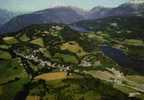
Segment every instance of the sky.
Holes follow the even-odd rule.
[[[36,11],[48,8],[52,8],[58,6],[72,6],[82,8],[88,10],[94,8],[92,7],[100,6],[111,7],[115,7],[119,5],[128,1],[129,0],[0,0],[0,8],[7,9],[11,11]]]

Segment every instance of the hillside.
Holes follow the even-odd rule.
[[[139,39],[143,40],[144,38],[144,34],[143,30],[144,26],[144,20],[143,22],[144,18],[142,17],[134,16],[120,17],[122,16],[118,16],[114,17],[109,17],[93,20],[88,20],[82,21],[72,24],[72,25],[76,27],[80,27],[90,31],[98,32],[99,33],[103,33],[103,32],[107,34],[109,34],[115,38],[122,38],[135,39]]]
[[[109,36],[109,41],[111,41],[110,45],[114,45],[125,52],[127,54],[134,60],[134,62],[131,66],[130,64],[131,68],[133,66],[143,68],[144,65],[143,60],[144,62],[144,57],[143,53],[144,49],[144,35],[143,31],[144,21],[143,23],[144,18],[142,17],[131,16],[127,17],[112,17],[104,18],[96,20],[93,20],[81,21],[77,23],[74,23],[73,26],[82,28],[88,31],[93,31],[98,34],[104,34]],[[142,68],[141,70],[143,70]]]
[[[84,19],[84,17],[81,11],[77,8],[76,9],[69,7],[55,7],[57,8],[52,8],[40,11],[34,12],[29,14],[25,14],[14,18],[3,26],[0,30],[1,30],[1,33],[6,32],[15,32],[20,30],[23,29],[23,28],[33,24],[41,24],[58,23],[67,24],[79,21]],[[9,27],[10,26],[12,27]]]
[[[15,33],[11,33],[5,34],[0,38],[0,59],[1,63],[0,67],[2,70],[0,78],[1,78],[0,87],[0,100],[10,100],[12,97],[14,100],[18,100],[23,97],[23,100],[31,98],[40,98],[43,100],[51,99],[56,100],[61,100],[65,99],[77,100],[81,99],[92,100],[100,99],[98,100],[132,100],[134,99],[143,100],[144,93],[143,95],[142,84],[144,83],[138,81],[143,79],[140,71],[132,67],[127,68],[121,65],[118,65],[116,61],[105,55],[102,50],[100,46],[105,47],[105,45],[115,49],[118,43],[112,40],[112,36],[109,34],[93,32],[87,32],[85,33],[76,31],[65,25],[61,24],[45,24],[41,25],[35,25],[29,26]],[[130,93],[135,92],[139,93],[133,97],[129,97]],[[135,81],[135,75],[138,75],[139,80]],[[10,90],[6,87],[11,87]],[[8,96],[5,94],[10,94]],[[128,91],[124,91],[124,89]]]

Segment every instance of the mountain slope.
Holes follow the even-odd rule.
[[[7,23],[0,29],[1,31],[1,33],[6,32],[14,32],[19,30],[27,26],[34,24],[41,24],[56,23],[62,23],[67,24],[79,21],[84,19],[84,17],[74,9],[69,7],[56,7],[58,8],[53,8],[40,11],[29,14],[24,14],[26,15],[19,16],[13,19]],[[12,27],[9,27],[10,26]]]
[[[126,16],[124,17],[131,16],[141,16],[141,18],[144,14],[144,4],[136,4],[126,3],[128,4],[123,4],[118,7],[114,8],[96,7],[89,11],[85,11],[79,8],[73,7],[59,7],[47,9],[31,13],[16,17],[11,20],[0,28],[0,33],[15,32],[21,29],[22,29],[27,26],[34,24],[44,24],[55,23],[59,23],[68,24],[77,22],[83,20],[87,20],[103,18],[117,16]]]
[[[135,16],[137,15],[138,16],[143,16],[144,14],[144,4],[143,3],[141,4],[125,3],[127,4],[123,4],[116,8],[111,10],[109,13],[109,16],[133,16],[131,15]]]
[[[7,22],[18,14],[18,13],[11,12],[3,9],[0,9],[0,26],[1,26]]]
[[[72,25],[76,27],[80,27],[86,30],[98,32],[104,32],[108,34],[111,34],[112,36],[116,38],[116,37],[127,38],[135,39],[139,38],[137,39],[142,39],[143,41],[144,37],[144,30],[143,32],[144,26],[144,17],[134,16],[124,16],[120,17],[110,17],[104,18],[93,20],[88,20],[82,21],[72,24]]]
[[[88,12],[87,17],[87,19],[95,19],[107,17],[109,15],[109,11],[113,10],[112,9],[112,8],[98,7],[96,7],[92,9]]]
[[[143,70],[144,64],[144,30],[143,32],[144,26],[144,17],[136,16],[123,16],[121,17],[110,17],[94,20],[81,21],[77,23],[73,24],[73,26],[78,27],[80,27],[91,32],[95,32],[97,34],[101,35],[105,34],[109,40],[109,45],[112,45],[117,48],[123,51],[133,60],[132,64],[128,65],[135,68],[135,70],[139,70],[139,69]],[[117,54],[113,54],[113,52],[107,51],[108,52],[109,52],[111,56],[117,57]],[[118,56],[118,59],[122,59],[123,58],[119,58]]]
[[[143,16],[144,14],[144,6],[143,2],[142,4],[140,4],[127,3],[123,4],[117,7],[113,8],[98,7],[96,7],[91,10],[90,9],[89,16],[88,18],[93,19],[108,17],[113,16]]]

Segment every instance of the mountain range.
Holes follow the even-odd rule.
[[[103,18],[113,16],[143,16],[144,12],[144,4],[138,4],[126,3],[114,8],[98,7],[96,7],[92,9],[89,11],[85,11],[82,9],[74,7],[59,7],[51,8],[39,11],[38,11],[31,13],[22,15],[15,17],[8,22],[3,25],[0,29],[0,33],[15,32],[20,30],[23,29],[23,28],[33,24],[43,24],[56,23],[69,24],[77,22],[84,20],[88,20],[95,19]]]

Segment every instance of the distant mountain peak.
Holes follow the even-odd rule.
[[[55,11],[53,10],[62,11],[70,11],[83,12],[83,13],[86,12],[84,9],[72,6],[57,6],[55,7],[46,9],[34,12],[35,13],[42,13],[43,11],[43,13],[47,12],[51,10],[52,12],[52,10]]]
[[[95,11],[99,11],[107,9],[109,9],[111,8],[107,8],[102,6],[98,6],[93,8],[89,11],[93,11],[91,12]]]

